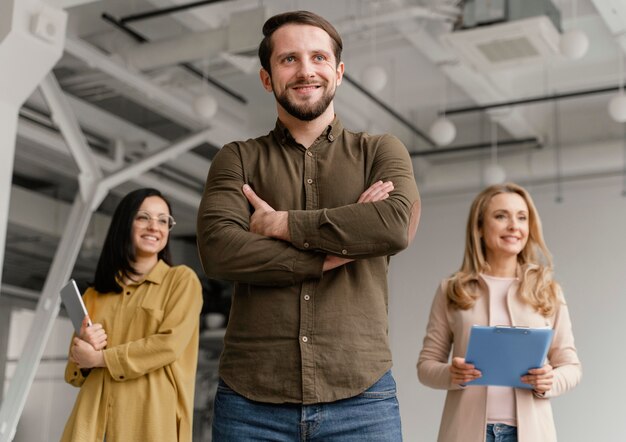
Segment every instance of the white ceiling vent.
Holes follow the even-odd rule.
[[[537,63],[543,63],[547,57],[551,57],[558,53],[558,47],[560,36],[552,21],[547,16],[538,16],[531,18],[458,31],[442,36],[444,43],[450,46],[461,58],[481,71],[491,71],[501,69],[507,69]]]

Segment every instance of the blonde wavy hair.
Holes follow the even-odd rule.
[[[553,314],[559,302],[562,302],[560,287],[553,279],[552,257],[544,241],[540,219],[535,206],[528,192],[519,185],[511,183],[489,186],[476,196],[471,207],[467,223],[465,249],[463,262],[461,268],[449,278],[447,289],[448,302],[455,308],[466,310],[472,307],[480,294],[478,290],[479,274],[488,272],[490,268],[485,256],[485,245],[482,239],[481,232],[487,208],[492,198],[498,194],[507,193],[514,193],[520,195],[525,201],[528,207],[529,215],[529,232],[527,244],[517,257],[520,282],[519,293],[523,300],[533,307],[546,318]]]

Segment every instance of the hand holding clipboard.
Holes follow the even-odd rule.
[[[521,381],[522,376],[528,375],[529,370],[543,368],[553,333],[552,329],[517,327],[495,327],[473,326],[471,331],[465,359],[466,363],[472,365],[481,372],[482,376],[466,383],[466,385],[489,385],[531,389],[537,387]],[[536,377],[549,369],[545,369],[529,376],[525,380],[535,380]]]

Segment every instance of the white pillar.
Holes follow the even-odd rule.
[[[1,281],[6,239],[6,228],[8,221],[8,215],[11,189],[16,135],[18,114],[16,108],[7,103],[0,101],[0,279]]]
[[[0,99],[0,279],[3,264],[15,147],[17,121],[20,107],[62,55],[67,19],[65,11],[39,0],[0,0]],[[40,330],[47,336],[54,321],[58,305],[47,301],[42,296],[36,314],[35,325],[30,332],[26,345],[28,357],[22,357],[0,409],[0,441],[10,441],[14,437],[15,429],[46,341],[38,337]],[[68,232],[67,244],[59,249],[54,261],[59,262],[77,252],[82,236],[77,245],[70,241],[72,232]],[[71,215],[78,220],[90,217],[83,215],[85,204],[79,203]],[[49,286],[58,283],[56,279],[45,283],[48,287],[47,293],[52,293]],[[58,272],[57,277],[66,279],[68,275]],[[75,226],[77,239],[81,229]]]
[[[0,7],[0,95],[0,281],[6,240],[6,231],[15,148],[16,130],[19,109],[43,78],[62,56],[67,17],[66,13],[39,0],[0,0]]]
[[[92,214],[91,205],[83,200],[79,194],[75,199],[59,245],[56,252],[35,313],[35,317],[24,346],[24,351],[21,355],[0,410],[0,442],[10,442],[14,437],[18,421],[25,404],[29,390],[35,375],[49,335],[59,310],[60,304],[59,290],[68,280],[79,251]]]

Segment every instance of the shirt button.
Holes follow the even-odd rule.
[[[304,336],[302,337],[302,341],[306,343],[307,341],[308,343],[308,337]]]
[[[127,290],[126,295],[130,295],[131,293],[132,292],[128,291]]]
[[[309,180],[308,178],[306,182],[309,184],[312,184],[313,182],[313,180],[309,178]]]
[[[305,242],[303,245],[304,248],[309,248],[309,246],[310,246],[308,242]]]
[[[334,140],[334,136],[331,134],[329,134],[328,139],[328,140],[332,142]]]
[[[124,376],[120,376],[120,378],[119,376],[120,380],[124,379]]]
[[[311,157],[313,156],[312,152],[308,151],[307,150],[307,155]]]
[[[306,294],[305,296],[304,294],[304,300],[309,301],[310,299],[310,295]]]
[[[345,255],[349,252],[345,249],[344,249],[340,252],[344,255]]]

